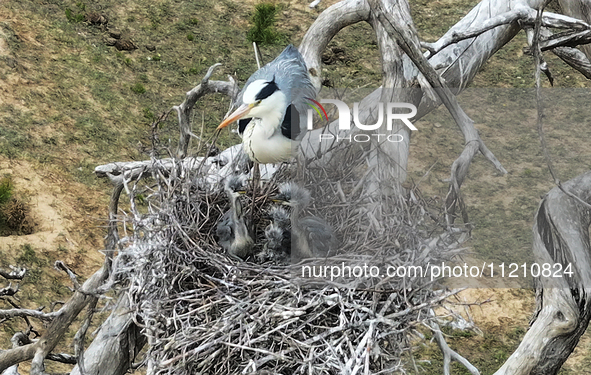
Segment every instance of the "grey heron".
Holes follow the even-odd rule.
[[[336,240],[332,227],[324,220],[315,216],[308,216],[300,219],[301,212],[309,205],[311,198],[309,191],[293,182],[282,184],[279,188],[279,193],[273,200],[282,204],[292,207],[291,218],[291,227],[292,251],[298,258],[319,257],[327,256],[334,248]]]
[[[292,157],[292,151],[297,145],[298,138],[306,126],[305,116],[307,108],[306,98],[314,98],[316,93],[303,58],[295,46],[289,44],[278,57],[252,74],[239,94],[237,102],[240,106],[218,126],[219,130],[238,120],[239,124],[239,132],[243,138],[243,148],[253,161],[264,164],[269,163],[289,162]]]
[[[231,175],[226,179],[224,190],[230,201],[231,207],[224,215],[218,224],[216,230],[220,245],[230,254],[244,259],[252,253],[254,242],[249,233],[245,220],[241,202],[239,198],[242,191],[244,190],[245,176],[241,175]]]
[[[265,235],[266,241],[263,252],[262,258],[283,262],[289,259],[291,252],[291,223],[290,214],[282,207],[273,206],[268,212],[271,218],[271,223],[265,228]]]

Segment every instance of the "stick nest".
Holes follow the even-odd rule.
[[[215,225],[230,205],[220,185],[206,186],[203,172],[183,169],[182,163],[176,163],[173,170],[161,170],[155,162],[150,186],[141,187],[137,182],[127,181],[133,230],[126,240],[128,245],[121,253],[118,269],[125,276],[138,316],[138,320],[148,338],[149,350],[146,356],[148,374],[317,374],[390,373],[404,370],[412,356],[412,344],[421,336],[419,326],[430,327],[429,323],[435,319],[432,309],[452,293],[441,289],[435,291],[428,277],[387,277],[357,276],[308,278],[302,276],[302,266],[377,266],[383,271],[386,267],[415,266],[446,259],[458,251],[454,236],[441,222],[436,201],[422,198],[417,188],[406,189],[403,194],[373,195],[368,199],[367,186],[371,185],[371,174],[366,173],[361,151],[339,155],[339,164],[348,168],[330,168],[331,162],[315,169],[310,163],[297,170],[296,166],[285,167],[270,181],[264,182],[255,203],[256,241],[257,250],[261,250],[264,242],[264,229],[269,221],[265,214],[280,183],[298,175],[301,183],[313,193],[309,213],[322,217],[334,227],[340,244],[334,256],[324,259],[307,259],[296,265],[257,263],[255,258],[240,262],[223,253],[215,238]],[[244,204],[248,214],[251,206],[249,202]]]

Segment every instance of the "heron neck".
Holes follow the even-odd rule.
[[[301,212],[302,208],[298,203],[293,207],[292,216],[292,241],[295,241],[295,245],[296,251],[297,256],[301,258],[309,258],[314,256],[314,255],[310,247],[309,238],[307,233],[305,233],[304,228],[301,226],[299,217]]]
[[[296,228],[301,231],[301,226],[299,222],[299,218],[302,208],[299,204],[295,204],[292,209],[291,222],[292,228]]]
[[[279,92],[274,99],[273,103],[270,103],[269,109],[267,113],[261,119],[260,125],[264,130],[265,134],[269,137],[273,135],[277,129],[281,126],[285,114],[286,104],[286,100],[284,95]]]

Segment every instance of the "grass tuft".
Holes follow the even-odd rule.
[[[138,94],[142,94],[146,93],[146,89],[143,84],[139,83],[137,83],[131,86],[131,90],[135,93]]]
[[[77,2],[76,5],[79,11],[75,13],[72,9],[68,8],[65,9],[65,14],[68,21],[72,23],[79,23],[85,20],[85,16],[84,12],[86,8],[85,9],[85,4],[81,2]]]
[[[14,196],[14,186],[11,177],[8,175],[0,179],[0,235],[23,234],[31,234],[34,230],[34,222],[31,217],[29,206],[22,200]]]
[[[0,179],[0,206],[1,206],[7,203],[10,199],[12,197],[13,187],[12,178],[11,180],[10,176],[6,176]]]

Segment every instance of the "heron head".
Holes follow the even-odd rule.
[[[310,192],[306,189],[292,182],[282,184],[279,188],[279,194],[273,198],[273,201],[286,205],[294,207],[304,208],[309,204],[311,199]]]
[[[243,104],[231,114],[219,125],[217,129],[221,129],[233,122],[244,118],[263,117],[267,114],[276,111],[284,111],[286,104],[286,95],[279,89],[274,77],[271,81],[265,80],[255,80],[247,86],[243,94]]]
[[[225,186],[224,187],[226,192],[228,196],[237,196],[241,194],[245,193],[246,175],[239,175],[233,174],[235,175],[228,176],[225,182]]]
[[[282,228],[290,227],[290,213],[282,207],[274,206],[269,209],[268,213],[272,221],[278,226]]]
[[[280,247],[281,243],[283,240],[284,234],[284,230],[277,226],[273,224],[271,224],[266,227],[265,232],[265,236],[269,242],[272,242],[273,248],[275,248]]]

